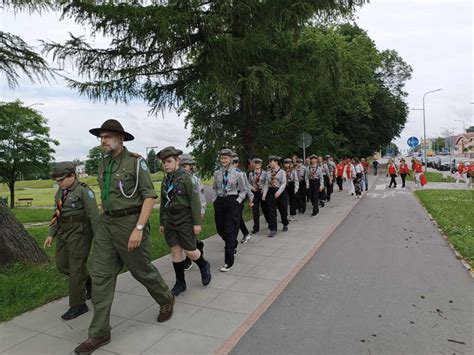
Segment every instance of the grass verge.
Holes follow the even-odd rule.
[[[447,177],[443,177],[443,175],[442,173],[432,172],[425,172],[424,174],[429,182],[455,182],[455,179],[448,175]],[[411,180],[414,181],[414,173],[412,173],[411,176]]]
[[[436,221],[443,232],[451,243],[455,248],[473,268],[474,264],[474,191],[468,190],[420,190],[415,192],[418,197],[431,215]]]
[[[68,290],[66,277],[55,270],[54,247],[45,250],[50,258],[50,263],[39,265],[16,264],[0,268],[0,322],[9,320],[16,316],[62,297],[67,296]],[[169,253],[169,249],[164,239],[163,235],[159,234],[159,215],[158,210],[154,210],[150,219],[151,231],[150,255],[152,260],[157,259]],[[205,239],[216,234],[213,205],[209,204],[207,209],[200,239]],[[48,227],[44,226],[27,229],[41,247],[47,235]],[[249,220],[252,214],[247,205],[244,211],[244,219]],[[33,220],[40,217],[29,216]],[[31,213],[37,212],[33,208]],[[16,213],[21,210],[14,210]],[[89,268],[91,263],[89,258]]]

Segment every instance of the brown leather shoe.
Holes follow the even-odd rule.
[[[89,338],[83,342],[78,346],[74,350],[76,354],[85,355],[91,354],[94,351],[100,347],[109,343],[110,343],[111,339],[110,335],[111,334],[100,337],[93,337]]]
[[[163,305],[160,306],[160,311],[157,320],[159,322],[165,322],[169,320],[172,317],[174,304],[176,299],[174,295],[173,295],[170,303]]]

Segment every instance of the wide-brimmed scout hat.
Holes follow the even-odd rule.
[[[313,154],[309,156],[309,159],[316,159],[319,157],[317,155]]]
[[[179,156],[184,153],[181,150],[177,149],[173,146],[169,146],[164,148],[157,154],[158,159],[162,160],[172,156],[176,156],[179,157]]]
[[[134,136],[131,134],[125,131],[120,122],[114,119],[109,119],[104,122],[100,128],[95,128],[88,131],[95,136],[100,137],[100,133],[103,132],[113,132],[118,133],[124,136],[124,141],[129,141],[134,140]]]
[[[65,177],[76,172],[76,168],[75,166],[72,162],[66,161],[64,162],[60,162],[55,165],[52,174],[52,179],[64,178]]]
[[[239,163],[240,162],[240,158],[237,156],[236,156],[232,158],[232,162],[235,163]]]
[[[303,162],[303,159],[301,158],[297,158],[296,160],[297,164],[298,162],[301,163]]]
[[[285,160],[284,158],[284,163],[292,163],[293,162],[291,158],[286,158]]]
[[[191,155],[187,154],[183,154],[181,157],[180,161],[180,165],[195,165],[196,163],[196,162],[192,157]]]
[[[255,163],[262,163],[262,159],[258,158],[254,158],[253,161]]]
[[[226,148],[219,150],[219,155],[222,156],[227,156],[232,157],[233,155],[233,153],[231,149]]]
[[[281,159],[281,157],[276,155],[270,155],[268,158],[269,161],[278,161],[278,163]]]

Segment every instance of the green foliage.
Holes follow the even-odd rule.
[[[98,167],[102,157],[101,145],[94,147],[90,149],[85,164],[85,169],[87,174],[90,175],[96,175],[98,172]]]
[[[474,126],[471,126],[467,128],[466,131],[467,132],[469,133],[470,131],[471,133],[474,132]]]
[[[24,107],[21,101],[0,104],[0,181],[6,183],[10,189],[11,207],[14,208],[14,186],[20,175],[21,174],[40,172],[44,172],[49,170],[49,163],[53,159],[52,155],[54,151],[49,144],[57,145],[60,144],[49,136],[49,129],[46,118],[36,111],[28,107]]]
[[[474,200],[474,192],[467,190],[418,190],[416,194],[428,211],[436,221],[449,240],[471,266],[474,267],[474,210],[472,207]]]

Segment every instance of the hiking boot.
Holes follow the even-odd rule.
[[[111,338],[110,334],[100,337],[91,337],[86,340],[77,346],[74,351],[77,354],[83,355],[90,354],[94,351],[100,347],[109,343],[110,343],[111,339]]]
[[[288,230],[288,226],[283,226],[282,230],[283,232],[287,232]]]
[[[275,236],[277,233],[277,231],[270,231],[270,235],[269,233],[268,237],[275,237]]]
[[[193,264],[190,258],[188,257],[186,257],[184,261],[184,271],[187,271],[191,269],[193,265]]]
[[[71,320],[76,318],[81,315],[85,313],[89,310],[87,305],[85,303],[79,306],[72,307],[65,313],[61,316],[62,319],[67,320]]]
[[[157,320],[159,322],[165,322],[171,318],[173,313],[173,309],[176,299],[174,295],[173,295],[170,303],[164,305],[160,305],[160,309],[159,314]]]
[[[241,241],[242,245],[243,244],[247,243],[250,239],[250,235],[247,235],[243,237]]]
[[[205,286],[207,286],[211,281],[211,277],[210,266],[209,262],[206,262],[206,264],[201,270],[200,268],[202,284]]]
[[[181,293],[187,290],[186,282],[184,281],[176,281],[176,282],[171,291],[171,294],[172,292],[173,296],[177,296]]]
[[[92,280],[90,276],[88,276],[85,286],[86,290],[86,299],[91,299],[92,293]]]

